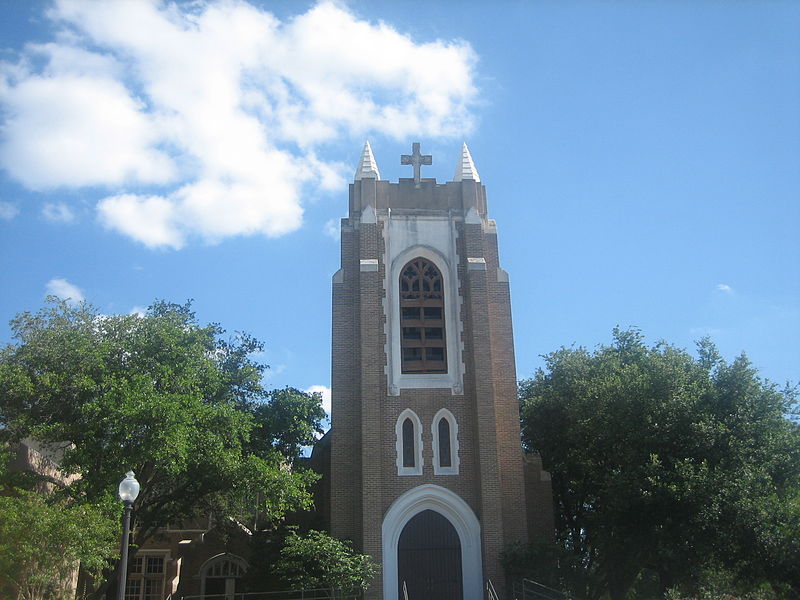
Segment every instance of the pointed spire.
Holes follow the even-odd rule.
[[[360,161],[354,176],[355,182],[366,178],[380,179],[380,173],[368,140],[365,144]]]
[[[458,182],[464,180],[473,180],[480,183],[480,178],[466,143],[463,142],[461,156],[457,164],[453,181]]]

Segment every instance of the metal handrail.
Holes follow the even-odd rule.
[[[492,579],[487,579],[486,586],[487,593],[488,597],[488,600],[499,600],[499,598],[491,580]]]
[[[515,600],[566,600],[570,597],[564,592],[544,585],[529,579],[524,578],[514,583],[514,596]]]

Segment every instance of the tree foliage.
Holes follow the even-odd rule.
[[[287,537],[274,570],[275,575],[283,582],[287,589],[324,589],[349,591],[366,590],[377,572],[377,566],[369,556],[355,552],[349,543],[332,537],[324,532],[312,530],[303,536],[293,532]]]
[[[117,550],[118,543],[119,503],[107,504],[78,503],[67,499],[28,490],[37,483],[34,477],[21,477],[4,469],[11,454],[3,450],[0,454],[0,597],[17,598],[21,600],[66,600],[75,597],[71,586],[80,564],[89,575],[99,574]]]
[[[50,297],[47,307],[36,313],[21,313],[10,323],[17,342],[0,351],[0,434],[8,443],[29,437],[63,446],[62,471],[81,477],[59,493],[81,502],[101,502],[113,496],[123,473],[132,468],[141,484],[141,493],[134,506],[135,544],[142,544],[158,527],[212,514],[229,517],[256,510],[267,521],[310,503],[307,486],[315,477],[309,472],[288,468],[305,431],[319,426],[318,414],[311,405],[316,400],[296,391],[284,391],[301,404],[293,412],[291,400],[280,401],[274,415],[269,396],[260,384],[264,367],[252,360],[252,354],[262,349],[260,342],[240,333],[226,340],[219,325],[199,325],[190,305],[155,302],[144,315],[104,315],[88,304],[73,305]],[[271,428],[275,421],[295,433],[285,440]]]
[[[755,585],[765,581],[800,589],[800,426],[787,417],[795,402],[795,392],[762,381],[744,355],[727,364],[708,340],[699,342],[697,358],[664,342],[648,348],[637,330],[614,330],[614,342],[591,353],[582,348],[563,348],[546,356],[546,369],[520,384],[524,444],[527,449],[541,454],[545,468],[551,472],[557,523],[557,552],[567,552],[562,576],[577,595],[594,600],[606,593],[619,600],[654,580],[661,593],[677,585],[698,587],[712,561],[734,575],[738,582]]]
[[[326,415],[322,405],[322,399],[319,393],[310,394],[288,387],[283,389],[273,390],[267,394],[267,402],[253,405],[252,410],[257,426],[254,436],[255,444],[262,452],[271,447],[276,449],[289,460],[293,462],[301,456],[304,448],[313,445],[319,435],[323,433],[321,423]]]

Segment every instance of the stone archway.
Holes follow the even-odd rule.
[[[426,511],[430,511],[444,518],[456,533],[460,547],[461,581],[463,600],[483,600],[483,574],[480,538],[480,525],[474,513],[462,498],[448,489],[432,484],[425,484],[409,490],[396,499],[384,516],[382,528],[383,600],[399,600],[402,582],[399,578],[398,563],[401,538],[408,524],[418,515]]]

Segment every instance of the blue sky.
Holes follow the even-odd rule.
[[[11,340],[7,321],[17,312],[39,308],[47,291],[86,299],[107,313],[129,313],[159,298],[180,302],[192,297],[200,320],[251,333],[265,342],[270,387],[330,385],[330,277],[338,267],[337,220],[346,214],[347,192],[364,140],[369,138],[384,179],[409,176],[398,160],[416,140],[434,160],[423,176],[451,179],[462,140],[467,141],[488,194],[490,215],[498,222],[502,264],[511,275],[518,375],[531,376],[542,355],[563,345],[608,343],[613,326],[638,326],[652,343],[660,338],[686,348],[709,334],[729,361],[744,350],[765,377],[780,383],[800,380],[800,235],[800,4],[793,2],[366,2],[222,2],[165,4],[140,0],[125,2],[0,2],[0,342]]]

